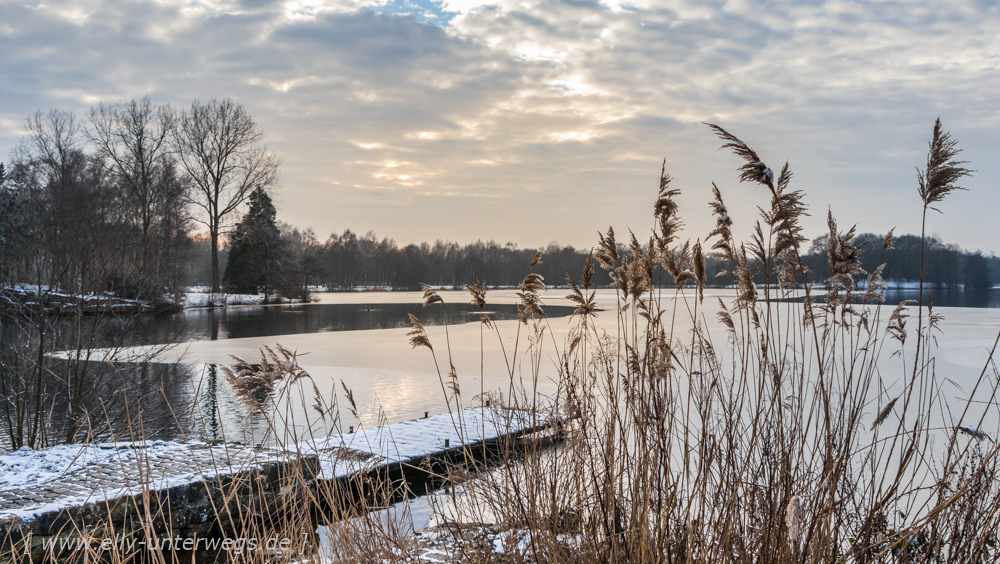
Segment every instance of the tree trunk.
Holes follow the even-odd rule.
[[[221,292],[220,284],[219,271],[218,242],[219,235],[217,229],[211,229],[211,259],[212,263],[211,278],[211,292],[214,294]]]

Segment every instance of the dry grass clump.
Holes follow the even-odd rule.
[[[564,344],[552,343],[561,391],[554,404],[541,406],[533,395],[510,396],[525,409],[555,409],[569,415],[559,448],[531,450],[504,461],[500,469],[478,474],[466,484],[467,495],[451,518],[466,523],[494,522],[501,533],[490,533],[494,542],[476,545],[472,535],[461,546],[487,546],[477,553],[462,552],[461,562],[999,562],[1000,492],[995,432],[996,420],[997,371],[992,361],[984,366],[977,382],[957,400],[949,399],[930,353],[941,318],[931,304],[902,303],[883,313],[884,265],[867,274],[859,265],[866,243],[855,243],[855,227],[841,232],[832,213],[828,218],[831,279],[813,281],[800,258],[805,193],[791,188],[792,172],[786,163],[776,175],[754,149],[723,128],[709,126],[742,161],[739,180],[768,187],[769,197],[746,242],[734,240],[731,215],[714,183],[709,207],[717,222],[704,241],[713,256],[729,260],[737,279],[737,297],[730,305],[719,299],[717,320],[726,330],[726,343],[714,343],[705,312],[699,310],[705,277],[703,241],[681,242],[678,193],[664,167],[654,208],[654,228],[648,244],[631,235],[624,249],[611,229],[600,235],[595,260],[611,274],[616,295],[617,332],[600,332],[593,323],[594,303],[586,270],[582,287],[568,274],[575,324]],[[927,208],[958,188],[954,183],[970,172],[954,159],[957,145],[936,122],[926,169],[919,174],[919,194]],[[680,298],[694,285],[694,300],[661,300],[661,272],[671,277]],[[913,356],[915,369],[891,375],[892,358]],[[537,336],[547,328],[542,310],[523,320]],[[814,284],[828,287],[822,306],[814,303]],[[527,344],[533,359],[546,341],[535,338]],[[678,331],[677,316],[687,316],[692,330]],[[915,330],[906,323],[915,305],[919,313]],[[801,304],[780,299],[797,293],[803,297]],[[881,243],[892,250],[892,231]]]

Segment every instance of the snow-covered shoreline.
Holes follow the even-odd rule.
[[[44,285],[17,284],[0,288],[0,309],[13,313],[54,315],[74,313],[95,314],[113,314],[152,313],[185,309],[250,305],[264,305],[265,297],[259,294],[242,294],[212,293],[200,287],[187,288],[178,296],[165,296],[157,300],[123,298],[108,292],[89,294],[77,294]],[[304,303],[304,300],[271,295],[267,299],[267,303],[287,304]]]
[[[257,294],[236,294],[216,293],[193,291],[186,291],[182,296],[179,306],[184,309],[207,308],[211,307],[215,308],[232,306],[253,305],[264,305],[264,296]],[[268,296],[268,304],[284,304],[305,303],[300,299],[291,299],[278,296]]]

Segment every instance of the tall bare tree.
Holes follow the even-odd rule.
[[[97,155],[103,164],[114,174],[124,192],[126,214],[136,216],[127,218],[141,229],[143,254],[149,250],[149,241],[156,217],[158,204],[170,187],[168,183],[163,182],[164,170],[170,166],[170,138],[175,126],[175,114],[169,105],[156,106],[148,97],[109,105],[101,104],[91,108],[88,115],[91,127],[85,130],[88,138],[96,148]]]
[[[25,128],[28,133],[14,150],[12,174],[21,186],[25,217],[28,222],[19,235],[34,242],[35,251],[24,254],[20,271],[20,281],[30,281],[75,292],[93,291],[101,274],[95,266],[103,261],[98,258],[115,246],[102,227],[106,185],[100,177],[102,173],[84,152],[79,123],[72,113],[55,110],[46,113],[38,112],[26,119]]]
[[[192,202],[203,211],[202,217],[196,219],[208,227],[211,242],[212,262],[211,284],[213,292],[220,292],[220,276],[218,255],[220,235],[228,217],[257,187],[268,191],[276,185],[279,160],[263,145],[264,133],[258,127],[252,115],[240,104],[228,98],[223,100],[214,99],[207,103],[196,101],[180,115],[175,141],[178,157],[193,186]]]

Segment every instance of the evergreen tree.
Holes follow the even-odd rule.
[[[249,209],[247,213],[236,226],[230,241],[229,255],[223,278],[227,291],[234,293],[263,293],[266,301],[281,281],[282,273],[281,255],[282,247],[280,232],[276,222],[276,210],[268,193],[262,188],[256,188],[249,197]]]
[[[987,257],[984,256],[980,250],[966,255],[965,268],[965,285],[966,289],[980,290],[990,288],[992,284],[991,279],[991,271]]]

